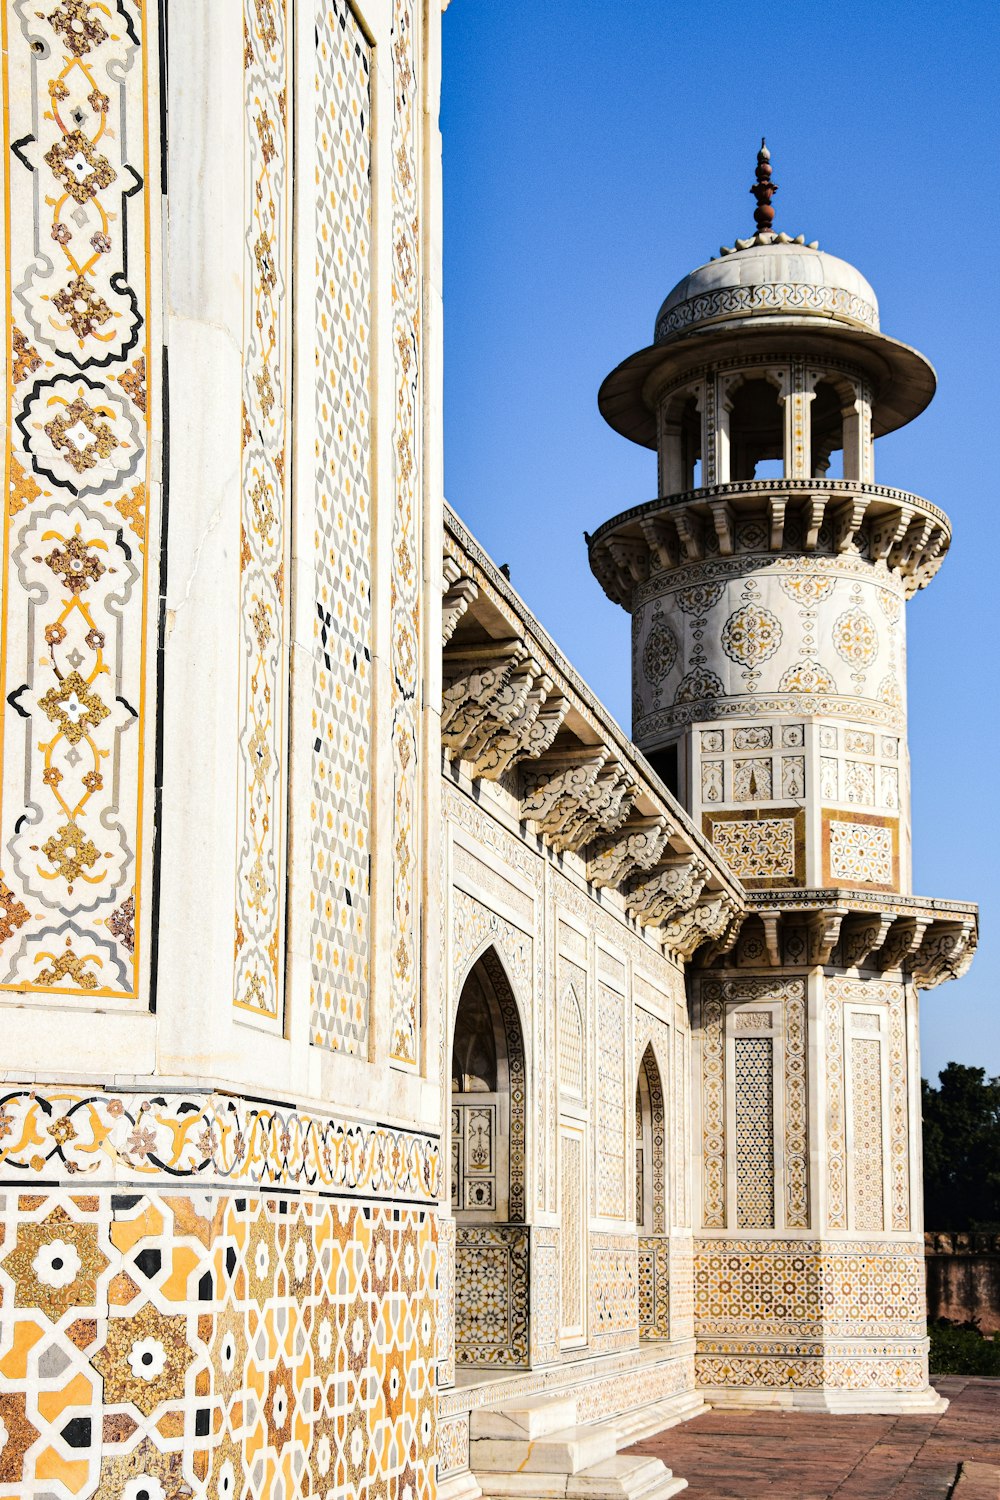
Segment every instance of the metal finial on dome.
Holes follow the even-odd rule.
[[[760,150],[757,154],[756,180],[749,190],[756,200],[757,206],[754,215],[758,235],[772,232],[775,211],[772,205],[772,197],[778,190],[777,184],[771,181],[770,153],[766,146],[766,139],[762,137]]]

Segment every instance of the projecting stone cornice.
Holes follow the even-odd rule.
[[[450,511],[446,511],[443,579],[442,746],[445,759],[460,762],[473,780],[500,781],[517,799],[521,821],[557,855],[574,855],[594,888],[619,890],[633,918],[679,956],[689,958],[706,944],[719,952],[733,943],[746,908],[743,889],[626,736],[562,656],[511,587]]]
[[[631,610],[634,589],[654,574],[710,558],[790,553],[836,557],[853,553],[899,576],[907,598],[932,580],[950,544],[951,530],[947,515],[927,501],[901,489],[844,480],[778,479],[732,483],[653,500],[613,516],[588,541],[591,568],[611,600]],[[758,524],[741,529],[741,524],[752,520]]]
[[[968,971],[978,942],[978,909],[975,905],[840,888],[748,893],[748,913],[741,926],[737,951],[741,961],[750,964],[764,963],[776,967],[803,964],[911,975],[919,988],[928,989]]]

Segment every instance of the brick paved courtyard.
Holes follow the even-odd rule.
[[[690,1483],[684,1500],[779,1500],[949,1500],[1000,1500],[1000,1380],[938,1377],[933,1384],[951,1403],[943,1416],[895,1417],[765,1412],[712,1412],[636,1445],[630,1452],[656,1455]]]

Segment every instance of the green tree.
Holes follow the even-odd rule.
[[[957,1231],[973,1229],[1000,1229],[1000,1077],[987,1077],[985,1069],[950,1062],[940,1073],[937,1088],[922,1080],[924,1167],[925,1228],[937,1231]]]

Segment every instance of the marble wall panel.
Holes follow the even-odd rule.
[[[423,653],[421,598],[424,458],[423,451],[424,347],[421,286],[422,244],[420,71],[423,64],[419,11],[412,0],[394,0],[391,45],[394,110],[388,167],[392,175],[392,328],[394,399],[392,442],[391,605],[389,658],[390,672],[392,823],[387,848],[391,850],[392,933],[389,1051],[397,1065],[415,1068],[420,1060],[418,901],[421,878],[421,824],[418,793],[422,780],[422,742],[418,691]]]
[[[314,397],[317,441],[314,508],[317,545],[314,579],[311,766],[310,1033],[313,1045],[365,1056],[370,1040],[370,867],[373,730],[372,679],[372,422],[371,377],[372,291],[372,48],[347,0],[326,0],[317,9],[315,58],[317,195],[315,348],[316,378]]]
[[[675,728],[702,719],[745,716],[749,705],[758,713],[822,714],[857,719],[899,730],[905,713],[905,650],[901,584],[859,555],[775,556],[762,549],[758,565],[749,570],[747,557],[710,557],[672,571],[667,589],[661,574],[637,589],[633,631],[634,691],[633,734],[639,744],[652,743]],[[743,776],[749,789],[750,769]]]
[[[632,1346],[637,1342],[639,1330],[638,1269],[638,1249],[636,1236],[595,1233],[590,1234],[589,1269],[589,1344],[594,1353],[603,1353]]]
[[[111,6],[87,0],[40,6],[9,0],[3,6],[4,161],[8,241],[5,262],[6,523],[0,573],[3,608],[0,709],[3,776],[0,782],[0,990],[30,992],[33,1003],[99,1003],[103,1009],[148,1005],[144,981],[150,895],[155,697],[154,617],[159,549],[159,466],[160,362],[157,327],[159,244],[157,16],[155,9],[129,0]]]
[[[291,139],[289,106],[292,62],[291,16],[288,0],[244,0],[244,335],[242,377],[239,597],[240,640],[238,702],[234,1006],[248,1022],[280,1031],[283,1023],[288,704],[288,607],[286,581],[290,539],[291,306]]]

